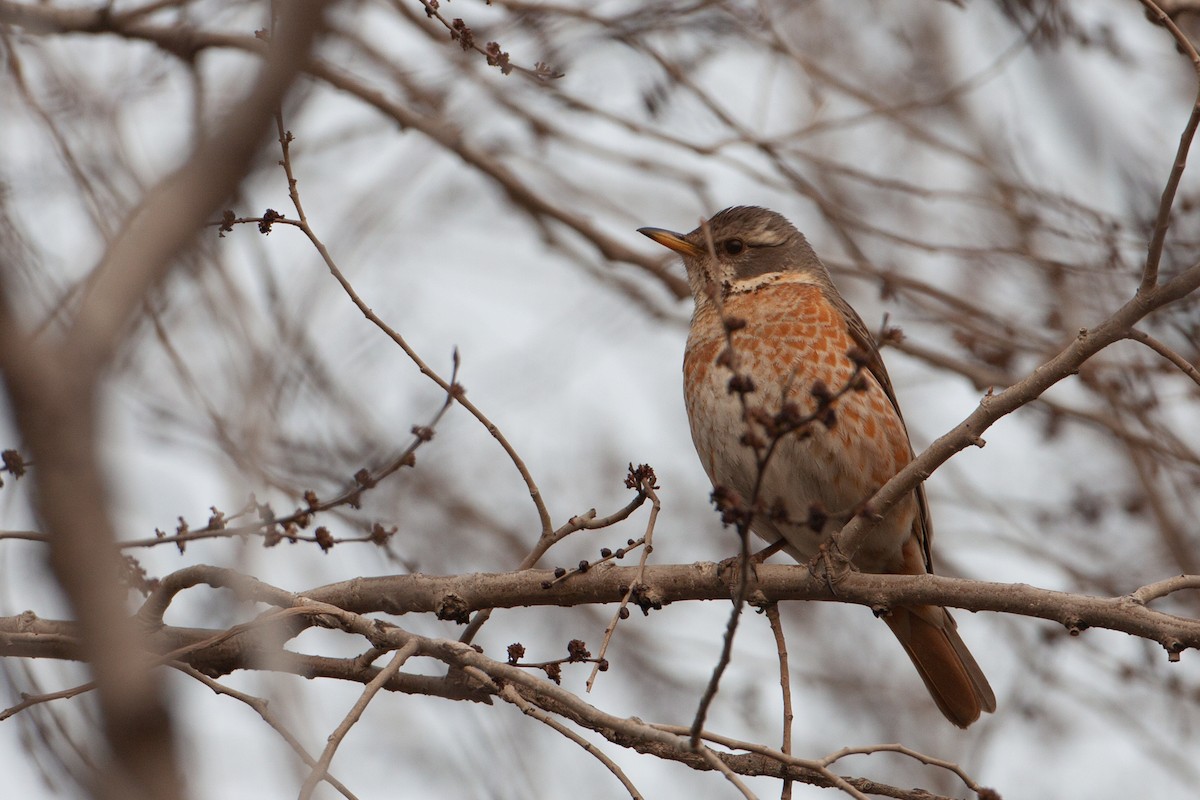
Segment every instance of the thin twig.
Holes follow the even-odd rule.
[[[1188,153],[1200,122],[1200,86],[1187,123],[1182,133],[1170,174],[1162,193],[1140,285],[1138,289],[1139,295],[1157,284],[1159,267],[1176,195],[1186,164]],[[1193,68],[1200,79],[1200,56],[1188,38],[1168,15],[1152,0],[1139,0],[1151,16],[1160,24],[1168,29],[1181,49],[1191,60]]]
[[[712,768],[720,773],[731,783],[735,786],[746,800],[757,800],[757,797],[717,754],[707,747],[699,746],[698,751]]]
[[[760,744],[720,735],[705,731],[702,735],[702,739],[733,750],[741,750],[769,758],[785,766],[790,766],[813,773],[828,783],[830,787],[837,788],[858,800],[866,800],[866,796],[845,779],[832,772],[819,760],[799,758]],[[690,734],[690,727],[674,725],[656,725],[652,727],[665,732],[686,735]]]
[[[1180,354],[1156,338],[1136,328],[1131,328],[1126,337],[1144,344],[1173,364],[1185,375],[1200,387],[1200,371]]]
[[[541,535],[534,546],[518,566],[518,570],[532,569],[546,552],[554,545],[573,533],[583,530],[593,530],[605,528],[625,520],[644,503],[647,497],[646,493],[639,490],[633,499],[621,509],[602,518],[596,518],[596,509],[590,509],[585,513],[571,517],[564,525],[548,534]],[[491,608],[478,610],[459,637],[459,642],[470,643],[490,618]]]
[[[254,524],[230,527],[227,522],[264,509],[256,503],[250,503],[245,509],[230,517],[215,513],[209,524],[202,528],[189,530],[180,529],[176,533],[120,542],[121,548],[150,547],[171,543],[181,548],[187,542],[205,539],[254,535],[269,538],[273,535],[291,541],[306,541],[320,544],[324,548],[342,543],[367,542],[378,544],[387,537],[376,532],[360,537],[321,537],[314,534],[301,534],[298,529],[308,526],[313,515],[344,506],[357,506],[363,493],[402,468],[414,466],[416,453],[425,443],[431,441],[438,426],[456,399],[455,391],[448,391],[443,403],[425,425],[412,427],[412,441],[398,455],[376,470],[364,469],[355,474],[353,483],[330,499],[322,500],[313,492],[305,492],[305,505],[282,517],[271,513]],[[457,379],[459,363],[456,356],[452,361],[451,387],[458,387]]]
[[[93,680],[79,685],[58,691],[35,695],[23,696],[20,702],[0,712],[0,723],[31,707],[60,699],[68,699],[90,691],[97,687],[97,683]]]
[[[779,667],[782,705],[782,740],[780,750],[787,755],[791,755],[793,712],[788,653],[778,605],[777,603],[769,603],[764,609],[770,625],[776,644]],[[781,791],[781,800],[789,800],[792,796],[793,782],[789,779],[785,779]]]
[[[821,763],[829,766],[841,759],[853,755],[867,755],[883,752],[899,753],[926,765],[939,767],[953,773],[970,789],[977,794],[983,793],[986,789],[973,779],[957,763],[924,754],[898,743],[889,743],[859,747],[846,747],[821,759]]]
[[[230,697],[248,706],[263,719],[265,723],[275,730],[299,758],[310,768],[316,766],[317,762],[307,751],[296,736],[292,734],[277,716],[270,711],[268,702],[260,698],[231,688],[222,684],[183,662],[174,662],[171,666],[207,686],[216,693]],[[326,771],[323,779],[349,800],[358,800],[355,794],[347,787]]]
[[[1200,589],[1200,575],[1180,575],[1143,586],[1131,593],[1130,597],[1140,603],[1146,604],[1179,591]]]
[[[651,475],[651,480],[643,479],[638,488],[639,494],[649,498],[652,504],[642,541],[644,545],[639,559],[637,580],[630,585],[605,631],[603,640],[597,655],[597,661],[586,683],[586,691],[590,692],[598,675],[612,637],[620,619],[628,617],[628,604],[634,593],[644,587],[644,575],[649,555],[653,552],[652,540],[657,517],[661,507]]]
[[[290,158],[291,134],[284,129],[281,115],[276,117],[283,156],[281,160],[288,182],[290,197],[300,219],[298,225],[320,255],[327,268],[353,303],[365,317],[397,344],[421,372],[454,398],[477,419],[502,447],[525,483],[536,510],[543,536],[553,529],[551,518],[537,485],[523,460],[497,426],[454,385],[444,379],[425,362],[400,334],[375,313],[362,299],[333,259],[329,251],[310,225],[302,205]]]
[[[619,780],[629,794],[632,800],[643,800],[642,794],[618,765],[605,753],[586,739],[560,722],[549,714],[526,701],[512,685],[503,685],[500,691],[500,698],[514,705],[526,715],[541,722],[576,744],[595,758]]]
[[[310,800],[317,785],[325,778],[330,764],[339,746],[354,724],[358,722],[370,702],[384,685],[395,675],[409,658],[417,652],[418,646],[415,641],[410,641],[398,650],[391,660],[365,688],[356,702],[328,739],[328,743],[302,786],[298,796],[300,800]]]
[[[591,509],[583,514],[573,517],[565,524],[548,535],[541,537],[535,546],[518,565],[517,569],[532,569],[551,547],[573,533],[583,530],[597,530],[612,526],[629,518],[633,512],[642,506],[649,495],[639,486],[633,499],[619,510],[602,518],[596,518],[596,509]]]
[[[506,75],[513,71],[541,82],[563,77],[562,73],[551,68],[543,62],[537,62],[532,69],[512,64],[507,53],[501,51],[499,44],[495,42],[488,42],[486,47],[481,47],[475,42],[474,33],[460,18],[456,18],[452,23],[444,18],[438,10],[438,3],[427,0],[419,0],[429,18],[437,19],[450,34],[452,40],[465,50],[473,50],[484,57],[489,66],[497,67]],[[398,0],[393,0],[394,4],[399,5]]]

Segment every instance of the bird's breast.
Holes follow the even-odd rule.
[[[720,310],[709,300],[696,305],[684,358],[685,398],[694,445],[713,484],[734,490],[748,501],[755,500],[764,508],[783,507],[789,520],[808,520],[813,507],[832,514],[850,513],[912,458],[905,427],[882,388],[868,370],[858,368],[849,354],[856,346],[844,318],[815,284],[776,282],[747,292],[726,294]],[[802,556],[814,554],[823,534],[799,525],[776,525],[760,515],[754,529],[768,541],[784,536]],[[745,443],[747,434],[768,446],[778,438],[763,469],[764,446],[756,450]],[[751,381],[754,389],[742,395],[729,389],[735,386]],[[783,423],[788,432],[780,435],[777,423]],[[821,397],[834,398],[822,406]]]

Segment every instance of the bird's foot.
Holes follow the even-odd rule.
[[[816,554],[808,563],[808,567],[811,574],[816,577],[824,578],[829,589],[832,593],[836,594],[836,586],[849,573],[855,571],[850,561],[840,550],[833,541],[826,541],[820,545]]]

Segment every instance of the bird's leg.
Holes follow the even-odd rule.
[[[785,540],[781,539],[748,556],[750,570],[754,573],[754,578],[757,579],[757,566],[773,555],[781,551],[787,545]],[[743,555],[739,554],[725,559],[718,563],[718,574],[723,574],[728,570],[734,570],[735,574],[741,574]]]
[[[761,563],[771,556],[781,551],[786,545],[786,541],[781,538],[751,556],[752,563]]]

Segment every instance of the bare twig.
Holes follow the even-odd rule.
[[[1149,241],[1147,256],[1138,293],[1144,293],[1157,284],[1159,267],[1176,195],[1186,164],[1188,153],[1200,122],[1200,85],[1198,93],[1187,122],[1182,133],[1170,175],[1164,187],[1160,201],[1152,235]],[[1187,37],[1153,0],[1139,0],[1153,19],[1170,31],[1180,49],[1188,55],[1197,74],[1200,79],[1200,55]]]
[[[618,765],[600,749],[541,709],[537,708],[523,698],[513,687],[506,685],[501,687],[500,697],[518,708],[525,714],[543,723],[579,746],[596,759],[617,778],[633,800],[643,800],[642,794]]]
[[[27,709],[41,704],[61,699],[69,699],[93,690],[98,686],[94,680],[62,690],[35,695],[23,696],[20,702],[7,708],[0,712],[0,723]]]
[[[654,474],[651,470],[648,476],[643,474],[638,484],[639,496],[649,497],[652,504],[642,539],[643,546],[637,568],[639,576],[635,583],[631,583],[606,629],[602,643],[597,655],[597,661],[586,683],[586,690],[590,692],[604,661],[610,641],[619,621],[628,616],[628,605],[635,592],[644,586],[643,578],[649,555],[653,552],[653,535],[655,523],[661,508],[654,483]]]
[[[1156,338],[1136,328],[1131,328],[1127,335],[1129,339],[1142,343],[1176,366],[1186,376],[1196,384],[1200,386],[1200,371],[1183,356]]]
[[[775,640],[780,674],[782,724],[781,752],[791,756],[793,713],[788,653],[778,605],[777,603],[771,603],[764,607]],[[792,781],[785,780],[781,792],[781,800],[790,800],[792,793]]]
[[[519,570],[532,569],[550,548],[571,534],[583,530],[595,530],[605,528],[625,520],[644,503],[648,495],[639,488],[634,498],[624,507],[613,513],[602,518],[597,518],[595,509],[591,509],[585,513],[571,517],[564,525],[548,534],[544,531],[530,551],[518,566]],[[481,609],[466,626],[459,639],[463,643],[471,642],[491,616],[491,609]],[[558,581],[560,576],[555,575],[554,581]],[[628,547],[620,553],[628,552]],[[569,574],[577,574],[577,570]]]
[[[942,759],[924,754],[903,745],[891,743],[860,747],[846,747],[821,759],[821,763],[828,766],[847,756],[870,754],[882,752],[898,753],[918,761],[923,764],[941,768],[953,773],[970,789],[979,796],[987,790],[971,778],[958,764]]]
[[[1146,604],[1179,591],[1200,589],[1200,575],[1180,575],[1174,577],[1146,585],[1130,593],[1130,597],[1140,603]]]
[[[824,785],[837,788],[858,800],[865,800],[865,796],[855,784],[857,781],[850,781],[834,774],[819,760],[797,758],[757,743],[739,740],[705,731],[702,735],[702,739],[735,750],[742,750],[767,757],[777,761],[782,765],[793,766],[801,770],[816,774],[805,782],[819,783],[812,778],[817,776],[824,781]],[[656,729],[679,734],[690,733],[690,728],[672,725],[656,725]],[[907,793],[889,795],[907,797]]]
[[[327,268],[353,303],[365,317],[397,344],[422,373],[433,381],[472,414],[498,442],[509,457],[527,487],[540,521],[542,534],[546,535],[554,527],[539,490],[523,460],[497,426],[493,423],[467,398],[461,388],[445,380],[425,362],[400,334],[383,320],[362,300],[336,263],[309,223],[300,198],[297,181],[293,172],[290,154],[291,134],[284,129],[281,114],[276,119],[283,156],[281,162],[286,174],[290,197],[299,217],[298,225],[320,255]]]
[[[409,641],[396,652],[391,660],[366,687],[354,705],[334,731],[328,738],[328,743],[301,788],[299,795],[300,800],[309,800],[319,783],[325,779],[330,764],[340,744],[365,711],[366,707],[378,692],[400,669],[409,658],[417,652],[418,648],[416,641]]]
[[[279,734],[306,766],[315,767],[317,763],[297,738],[270,709],[266,700],[228,687],[186,664],[177,662],[172,666],[208,687],[216,693],[230,697],[248,706],[262,718],[264,722]],[[330,774],[326,768],[323,779],[349,800],[357,800],[356,795],[340,781]]]
[[[438,3],[427,0],[420,0],[427,16],[439,21],[449,33],[452,40],[457,42],[464,50],[472,50],[485,57],[487,64],[498,68],[505,76],[515,71],[528,77],[542,81],[562,77],[562,73],[556,71],[540,61],[531,69],[512,64],[507,52],[503,52],[497,42],[488,42],[483,48],[476,42],[473,31],[460,17],[448,22],[440,12]],[[395,4],[399,6],[399,0],[394,0]]]

